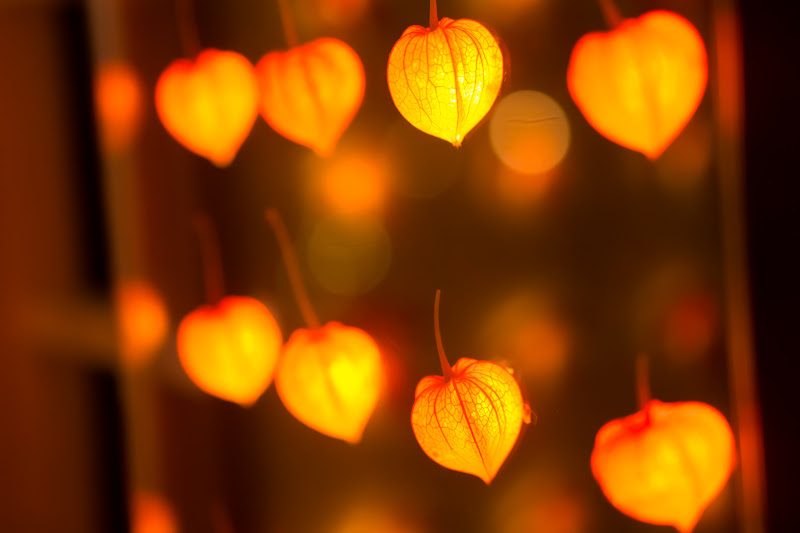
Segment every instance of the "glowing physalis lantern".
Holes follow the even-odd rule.
[[[387,71],[388,86],[394,103],[401,114],[414,126],[426,133],[460,146],[464,138],[483,118],[491,108],[500,90],[504,76],[503,55],[496,39],[484,26],[474,20],[442,18],[438,19],[435,0],[430,1],[430,27],[412,26],[406,29],[391,51]]]
[[[708,74],[706,50],[702,39],[695,27],[683,17],[669,11],[651,11],[635,19],[619,20],[609,17],[614,28],[608,32],[593,32],[582,37],[574,47],[568,67],[567,81],[570,94],[590,124],[600,133],[615,143],[640,152],[652,159],[657,158],[670,144],[692,117],[704,94]]]
[[[652,524],[675,526],[681,533],[691,532],[705,509],[716,497],[726,484],[735,463],[735,445],[733,433],[725,417],[710,405],[699,402],[663,403],[657,400],[639,400],[643,407],[632,415],[609,422],[598,431],[591,457],[592,472],[607,498],[618,510],[635,519]]]
[[[199,54],[195,60],[179,59],[172,62],[161,74],[156,85],[155,96],[156,109],[159,117],[166,130],[182,145],[220,167],[229,165],[249,133],[258,113],[258,88],[253,66],[245,57],[235,52],[206,49]]]
[[[265,213],[276,234],[298,304],[309,327],[295,330],[287,341],[275,375],[276,390],[287,410],[305,425],[326,435],[352,443],[358,443],[378,400],[384,380],[383,363],[379,348],[373,339],[363,330],[333,322],[321,326],[311,306],[300,276],[298,264],[285,227],[277,211],[270,209]]]
[[[331,38],[321,38],[287,50],[267,53],[257,64],[256,70],[260,92],[260,113],[273,129],[288,139],[310,148],[320,156],[328,156],[333,152],[337,142],[349,125],[361,105],[365,88],[365,74],[360,58],[352,48],[340,40]]]
[[[128,149],[140,131],[143,105],[143,93],[142,84],[136,71],[127,63],[120,61],[111,61],[100,65],[97,70],[94,82],[94,92],[95,104],[100,136],[104,147],[115,154]]]
[[[139,368],[149,360],[161,346],[166,338],[169,326],[169,317],[164,300],[154,286],[143,280],[134,279],[121,282],[115,289],[115,308],[122,361],[129,368]]]
[[[439,329],[438,314],[440,291],[437,290],[434,313],[436,341],[444,376],[427,376],[417,384],[411,417],[412,430],[423,451],[435,462],[449,469],[476,475],[489,485],[517,441],[523,422],[530,423],[530,410],[523,400],[519,385],[509,370],[493,362],[462,358],[451,368],[443,351]]]
[[[198,218],[197,225],[205,255],[206,291],[210,304],[201,306],[185,316],[179,326],[177,334],[177,348],[180,361],[187,374],[199,388],[211,395],[246,406],[252,405],[266,389],[271,382],[282,344],[282,334],[270,311],[259,301],[249,297],[237,296],[223,296],[221,266],[210,222],[204,218]]]

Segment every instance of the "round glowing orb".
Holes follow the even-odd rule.
[[[166,499],[158,494],[144,491],[141,491],[134,494],[131,511],[131,533],[178,533],[179,529],[177,519],[172,507]]]
[[[101,139],[104,147],[114,153],[128,149],[140,130],[143,104],[143,92],[142,84],[136,71],[127,63],[120,61],[115,61],[100,65],[96,73],[94,91],[96,110]]]
[[[313,230],[308,245],[308,254],[312,275],[323,288],[332,293],[351,296],[364,293],[373,288],[386,276],[391,260],[391,241],[385,229],[378,221],[370,219],[359,219],[352,222],[321,221]]]
[[[390,168],[378,155],[367,153],[353,153],[330,161],[321,171],[318,178],[318,191],[327,210],[335,215],[346,217],[377,214],[381,211],[385,203],[388,190]]]
[[[540,92],[527,90],[514,92],[501,100],[489,123],[489,136],[492,147],[498,158],[506,165],[516,171],[527,174],[543,173],[557,165],[566,154],[570,141],[570,129],[564,112],[560,105],[550,97]]]
[[[164,342],[169,328],[169,318],[165,304],[159,292],[150,284],[141,280],[132,280],[121,283],[115,290],[115,304],[121,352],[124,363],[132,367],[140,367],[147,361]]]

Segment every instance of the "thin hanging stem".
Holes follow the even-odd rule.
[[[185,55],[190,58],[195,58],[199,53],[201,49],[200,41],[197,28],[196,19],[194,11],[193,0],[175,0],[175,6],[177,23],[181,47]]]
[[[206,298],[208,305],[216,305],[224,296],[225,292],[223,271],[218,238],[210,217],[204,213],[196,214],[193,220],[193,225],[199,241],[202,255],[203,268],[205,285]]]
[[[455,375],[445,355],[441,338],[439,320],[439,311],[441,290],[437,290],[436,292],[434,308],[434,326],[436,343],[443,374],[446,381],[448,381]]]
[[[637,398],[639,409],[643,411],[651,399],[650,385],[649,376],[649,360],[647,355],[643,354],[638,354],[636,361],[636,384]]]
[[[314,311],[302,280],[300,273],[299,264],[287,230],[281,216],[275,208],[270,208],[265,211],[265,219],[271,226],[276,236],[289,279],[292,288],[298,305],[305,321],[309,329],[320,329],[320,323]]]
[[[616,29],[624,20],[618,8],[614,2],[614,0],[598,0],[606,23],[610,30]]]
[[[278,0],[278,1],[282,24],[287,44],[289,48],[293,48],[298,45],[298,41],[293,19],[289,8],[287,0]]]
[[[436,0],[430,0],[430,28],[429,26],[430,31],[435,31],[438,27],[438,20],[437,7]]]

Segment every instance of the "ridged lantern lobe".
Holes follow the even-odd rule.
[[[438,325],[439,292],[437,291],[435,311],[435,332],[444,376],[426,376],[417,384],[411,418],[412,429],[421,448],[433,461],[449,469],[475,475],[489,485],[516,443],[523,424],[530,422],[530,412],[523,400],[519,386],[512,374],[505,368],[493,362],[462,358],[451,368],[447,361],[442,348]]]
[[[416,25],[406,29],[391,51],[387,71],[387,80],[393,102],[403,117],[421,131],[460,146],[464,138],[483,118],[491,108],[500,90],[504,75],[503,54],[494,36],[481,23],[468,19],[453,20],[447,17],[437,20],[435,1],[431,5],[431,26],[427,28]]]

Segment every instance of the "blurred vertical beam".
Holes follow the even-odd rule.
[[[147,278],[147,244],[142,216],[144,211],[142,190],[134,155],[128,148],[120,151],[105,150],[101,153],[104,193],[109,236],[113,285],[117,288],[126,281]],[[126,362],[131,355],[125,352],[131,348],[118,342],[120,359],[117,366],[122,397],[127,478],[130,495],[134,498],[145,493],[162,494],[163,482],[159,460],[160,452],[157,427],[158,421],[157,399],[153,381],[143,369],[130,367]],[[125,0],[87,0],[87,5],[95,67],[110,61],[125,60],[125,38],[122,14]],[[119,298],[119,291],[115,290],[114,298]]]
[[[725,307],[729,386],[735,424],[739,445],[740,484],[737,495],[742,533],[764,533],[765,485],[762,424],[758,397],[748,268],[746,250],[743,171],[744,165],[742,145],[743,133],[743,62],[740,20],[736,3],[732,0],[715,0],[713,4],[714,74],[713,102],[717,127],[717,153],[724,269],[724,286],[727,302]]]

